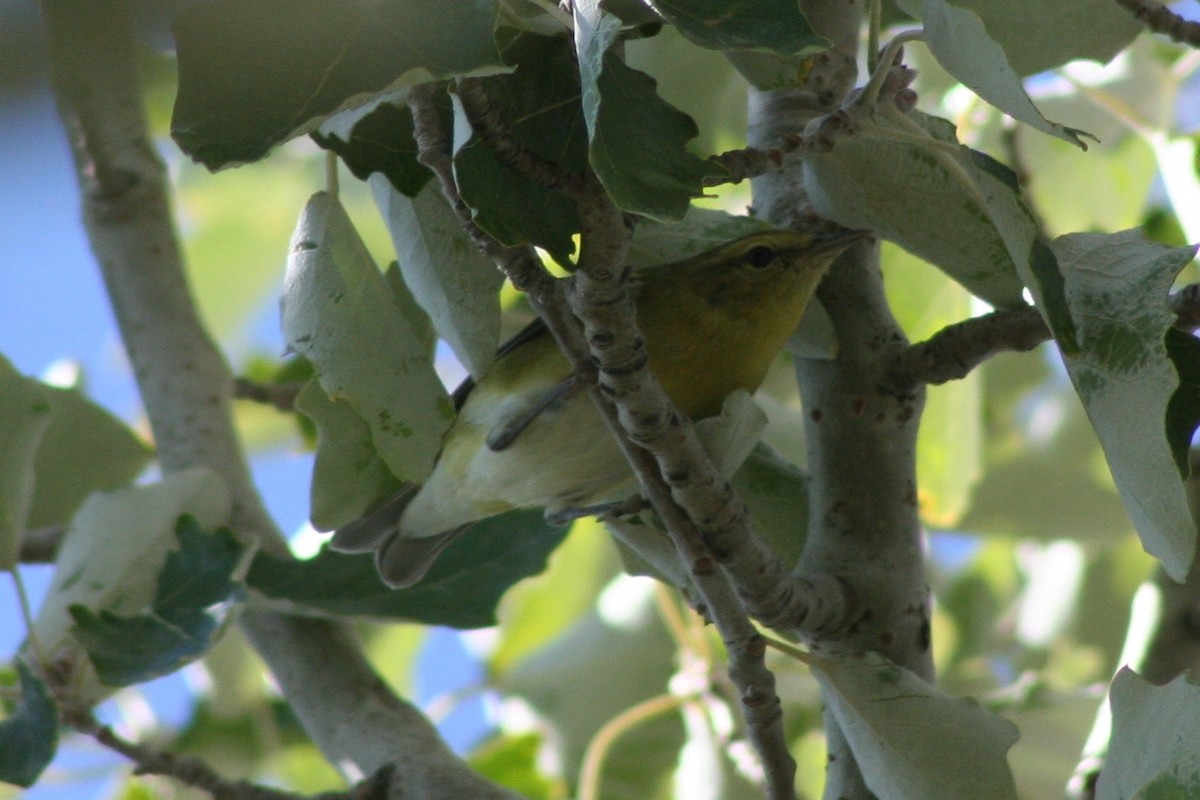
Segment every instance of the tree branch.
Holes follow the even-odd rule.
[[[874,650],[928,681],[933,675],[929,631],[929,600],[920,522],[917,515],[915,461],[917,428],[925,397],[921,385],[906,394],[881,389],[893,361],[908,346],[884,296],[876,248],[863,243],[850,249],[834,264],[818,290],[818,297],[829,313],[839,346],[834,360],[797,359],[796,370],[803,405],[810,480],[808,537],[797,569],[803,575],[830,574],[848,583],[855,601],[852,623],[840,630],[822,631],[809,645],[816,652],[854,653]],[[749,145],[764,146],[824,115],[835,127],[841,117],[830,113],[850,89],[858,46],[860,5],[802,0],[801,8],[817,32],[835,44],[822,57],[847,71],[836,92],[823,92],[821,83],[790,90],[750,91]],[[761,216],[778,225],[802,226],[812,213],[799,164],[754,179],[753,204]],[[829,758],[824,797],[851,800],[872,798],[854,753],[834,718],[825,714]],[[893,64],[879,64],[890,73],[882,88],[899,90],[893,101],[902,102],[903,71],[890,80]]]
[[[58,107],[71,139],[82,196],[85,222],[146,409],[165,473],[203,464],[223,476],[234,499],[229,525],[244,541],[257,540],[269,553],[288,553],[285,540],[268,516],[253,485],[231,421],[232,374],[200,322],[188,288],[169,207],[165,171],[151,143],[142,107],[127,2],[95,3],[90,0],[48,0],[43,5],[47,19]],[[453,755],[418,711],[392,694],[364,659],[357,645],[343,626],[250,609],[241,616],[241,627],[264,658],[311,736],[329,759],[352,779],[371,774],[392,761],[400,765],[390,782],[393,795],[445,800],[476,798],[514,799],[516,795],[484,781]]]
[[[1195,47],[1200,47],[1200,23],[1187,20],[1168,9],[1161,3],[1154,0],[1115,0],[1123,7],[1130,11],[1151,30],[1169,36],[1172,40]]]
[[[1038,310],[1030,305],[1018,308],[996,311],[948,326],[925,341],[912,345],[898,353],[889,371],[886,385],[901,394],[920,384],[939,384],[964,377],[987,359],[1002,352],[1027,351],[1052,337]],[[1190,284],[1168,296],[1167,306],[1176,316],[1175,327],[1186,332],[1200,328],[1200,284]]]

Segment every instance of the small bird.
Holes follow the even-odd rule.
[[[492,368],[476,383],[469,379],[453,394],[459,414],[447,434],[431,477],[422,486],[407,486],[376,509],[335,532],[330,547],[341,552],[375,552],[378,569],[385,583],[400,589],[418,583],[439,554],[458,534],[480,519],[518,508],[545,507],[547,519],[567,519],[630,495],[636,485],[630,466],[545,325],[537,320],[501,347]],[[631,292],[650,367],[677,408],[693,420],[718,415],[727,396],[739,388],[754,392],[798,323],[820,279],[837,256],[867,234],[860,230],[821,235],[782,230],[755,233],[682,261],[636,270],[631,277]]]

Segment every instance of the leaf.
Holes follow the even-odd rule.
[[[370,427],[374,446],[395,476],[403,480],[419,482],[428,477],[441,446],[441,438],[453,417],[452,405],[433,367],[432,343],[425,330],[428,323],[411,298],[396,297],[375,265],[338,200],[323,192],[315,194],[305,207],[292,240],[282,300],[282,327],[290,347],[312,361],[323,389],[332,400],[346,400]]]
[[[1113,721],[1112,737],[1096,789],[1096,800],[1124,800],[1129,797],[1149,800],[1196,797],[1200,792],[1200,756],[1194,744],[1200,734],[1200,688],[1188,681],[1185,673],[1180,675],[1165,686],[1155,686],[1127,667],[1122,667],[1113,680],[1110,693]]]
[[[499,292],[505,276],[489,259],[485,258],[467,236],[459,219],[436,186],[430,185],[413,200],[397,192],[383,176],[372,176],[370,182],[378,207],[389,228],[404,282],[422,309],[428,314],[439,337],[447,341],[457,357],[475,378],[482,377],[494,359],[500,336],[500,311]]]
[[[1018,271],[1029,258],[1030,245],[1037,235],[1036,224],[1009,183],[1001,174],[1002,164],[974,160],[972,152],[957,144],[951,124],[943,120],[915,113],[892,119],[883,110],[857,135],[839,139],[832,150],[803,159],[804,183],[817,213],[849,228],[870,228],[941,269],[974,294],[1000,308],[1022,305],[1023,284]]]
[[[493,110],[503,119],[510,136],[538,157],[550,162],[567,175],[581,175],[587,165],[588,136],[580,104],[580,83],[573,50],[568,39],[521,35],[505,46],[505,62],[516,66],[514,73],[483,79],[483,89]],[[473,210],[477,224],[505,245],[535,244],[548,251],[559,263],[567,264],[574,247],[572,237],[580,228],[580,222],[570,199],[501,162],[489,146],[472,131],[462,112],[456,119],[455,175],[462,197]]]
[[[369,426],[345,401],[332,401],[315,380],[310,380],[297,396],[295,408],[314,422],[318,431],[317,445],[310,492],[310,521],[319,530],[333,530],[362,516],[378,498],[388,495],[400,485],[374,448]]]
[[[414,122],[411,110],[400,100],[399,104],[383,101],[331,117],[310,136],[321,146],[336,153],[359,180],[366,180],[374,173],[382,173],[397,191],[408,197],[415,197],[433,176],[432,172],[417,160],[419,151],[414,134]],[[440,99],[448,99],[442,93]]]
[[[50,421],[37,452],[34,494],[28,522],[28,528],[39,528],[66,524],[91,492],[116,489],[129,484],[141,473],[153,456],[151,449],[120,420],[76,390],[46,386],[45,390],[51,411]]]
[[[691,198],[701,196],[703,178],[720,175],[724,170],[689,153],[684,145],[699,133],[693,120],[664,101],[655,91],[655,82],[648,76],[625,65],[616,55],[608,51],[620,28],[619,20],[601,9],[595,0],[575,3],[576,43],[583,93],[583,109],[589,136],[589,160],[615,204],[623,210],[661,220],[678,220],[686,214]]]
[[[784,459],[765,444],[758,443],[732,478],[733,486],[750,510],[755,527],[774,552],[789,566],[797,564],[807,536],[808,516],[808,477],[800,468]]]
[[[770,224],[753,217],[733,215],[723,211],[692,206],[681,220],[668,223],[645,221],[636,227],[630,242],[628,259],[634,267],[650,266],[683,260],[750,234],[773,229]]]
[[[1107,62],[1133,41],[1142,28],[1134,15],[1108,0],[1059,0],[1049,3],[1038,0],[955,0],[952,5],[975,12],[986,26],[988,35],[1003,48],[1009,62],[1018,75],[1027,76],[1065,64],[1071,60],[1086,59]],[[899,5],[919,18],[922,4],[919,0],[902,0]]]
[[[211,169],[259,159],[277,144],[314,129],[328,114],[369,101],[370,95],[450,76],[487,74],[503,67],[492,35],[498,13],[494,0],[413,0],[409,2],[375,2],[368,0],[216,0],[189,6],[176,15],[174,30],[179,66],[179,86],[172,123],[172,135],[184,152]]]
[[[1196,528],[1187,506],[1182,477],[1186,475],[1186,460],[1181,464],[1176,458],[1189,443],[1196,426],[1195,404],[1170,407],[1179,390],[1195,393],[1195,385],[1181,385],[1181,371],[1172,364],[1165,339],[1175,320],[1163,301],[1177,273],[1194,257],[1195,247],[1173,248],[1147,243],[1136,230],[1115,234],[1070,234],[1054,242],[1064,276],[1066,299],[1079,331],[1079,355],[1063,354],[1067,370],[1099,439],[1123,503],[1147,551],[1162,561],[1166,572],[1180,582],[1189,570],[1195,546]],[[1177,352],[1184,360],[1183,374],[1193,381],[1197,371],[1194,345]]]
[[[722,50],[733,49],[767,50],[783,56],[826,49],[830,42],[815,33],[795,2],[791,0],[743,0],[734,4],[723,0],[649,0],[653,8],[692,42],[703,47]]]
[[[849,742],[868,787],[879,796],[895,800],[927,800],[931,798],[988,798],[992,800],[1016,799],[1015,787],[1005,754],[1020,736],[1014,724],[987,712],[969,700],[947,696],[912,673],[871,652],[860,656],[837,659],[815,658],[811,666],[822,687],[825,704]]]
[[[158,483],[91,495],[73,518],[58,552],[53,582],[34,623],[34,631],[48,657],[82,671],[67,682],[75,693],[71,700],[87,707],[112,691],[98,684],[87,660],[78,661],[79,646],[69,633],[72,620],[67,608],[79,604],[97,612],[102,609],[121,615],[136,615],[147,609],[159,590],[158,580],[168,553],[177,541],[173,532],[176,520],[183,514],[193,515],[203,527],[213,528],[228,520],[232,500],[222,479],[208,468],[194,468],[169,475]]]
[[[402,619],[461,628],[477,628],[496,624],[495,607],[504,591],[524,577],[542,572],[549,554],[560,544],[565,532],[546,525],[540,511],[514,511],[478,523],[447,547],[421,582],[409,589],[393,590],[381,582],[370,555],[346,555],[324,548],[316,557],[301,562],[260,554],[251,565],[246,584],[272,599],[333,614]]]
[[[95,611],[81,603],[67,607],[75,623],[72,634],[86,649],[101,681],[108,686],[119,687],[140,683],[171,673],[202,656],[209,650],[228,619],[233,602],[241,599],[241,588],[235,574],[245,552],[229,530],[219,529],[211,533],[203,529],[191,516],[183,515],[175,524],[175,533],[179,547],[168,554],[157,582],[155,597],[147,609],[134,615],[121,615],[102,609]]]
[[[19,374],[7,359],[0,355],[0,451],[4,456],[0,461],[0,569],[10,569],[15,565],[35,491],[35,457],[50,421],[51,407],[47,389],[40,384]]]
[[[470,755],[469,762],[471,768],[490,781],[518,793],[522,797],[534,800],[558,800],[567,796],[566,789],[561,780],[548,777],[539,766],[539,756],[544,744],[544,735],[535,732],[516,734],[500,734],[483,743]]]
[[[32,786],[53,758],[58,746],[58,707],[46,684],[22,658],[17,658],[16,667],[20,682],[20,691],[15,708],[8,718],[0,722],[0,781],[27,788]]]
[[[971,10],[955,6],[944,0],[925,0],[923,9],[924,25],[924,39],[937,60],[948,72],[982,98],[1013,118],[1049,135],[1062,139],[1086,150],[1087,146],[1080,136],[1092,136],[1083,131],[1049,121],[1036,108],[1025,92],[1004,51],[989,35],[980,17]]]
[[[488,656],[487,667],[489,675],[503,675],[566,630],[590,609],[604,583],[613,576],[615,569],[609,537],[603,526],[597,520],[584,518],[574,523],[564,541],[551,556],[547,569],[533,579],[513,587],[504,597],[499,609],[499,639]]]

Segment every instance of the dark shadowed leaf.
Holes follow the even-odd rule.
[[[515,73],[484,79],[484,89],[493,108],[509,125],[510,135],[539,157],[552,162],[566,174],[581,174],[587,162],[587,133],[581,109],[579,77],[569,39],[521,35],[504,48],[505,62],[516,67]],[[571,238],[581,225],[570,202],[564,196],[500,162],[485,143],[473,135],[455,152],[455,172],[463,199],[472,207],[477,224],[503,243],[511,245],[530,243],[543,247],[561,263],[566,263],[574,247]]]
[[[762,49],[785,55],[793,55],[806,50],[824,49],[829,43],[814,32],[794,0],[742,0],[738,2],[723,0],[655,0],[654,7],[688,39],[701,46],[716,49]]]
[[[547,557],[561,543],[566,531],[545,524],[541,511],[516,511],[479,522],[450,545],[418,585],[397,591],[382,584],[370,555],[345,555],[325,548],[314,558],[302,562],[260,554],[250,568],[246,583],[270,598],[334,614],[404,619],[459,628],[485,627],[496,623],[495,607],[504,591],[521,579],[544,571]]]
[[[56,753],[58,741],[58,713],[56,704],[45,683],[22,659],[17,659],[16,666],[20,681],[20,691],[14,711],[0,725],[0,781],[23,787],[31,787]]]
[[[623,210],[661,220],[678,220],[687,212],[691,199],[702,195],[702,179],[721,174],[723,169],[690,153],[685,145],[699,134],[694,120],[659,97],[654,80],[644,73],[626,66],[616,55],[607,51],[621,27],[618,20],[597,8],[576,6],[577,33],[576,41],[583,94],[583,110],[589,133],[589,156],[591,164],[615,203]]]
[[[319,145],[336,153],[356,177],[365,181],[372,173],[381,172],[396,190],[414,198],[433,176],[431,171],[417,161],[418,150],[414,135],[413,117],[407,106],[400,106],[390,103],[382,103],[354,124],[348,142],[334,133],[313,132],[312,137]],[[445,103],[448,116],[449,110],[448,97],[441,93]]]
[[[492,71],[501,63],[492,37],[497,13],[493,0],[411,0],[407,2],[376,2],[372,0],[216,0],[192,5],[177,16],[174,27],[179,67],[179,87],[172,123],[172,135],[184,151],[211,169],[257,160],[277,144],[310,130],[331,113],[368,101],[372,94],[443,77]]]

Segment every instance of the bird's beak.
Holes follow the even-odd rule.
[[[815,254],[828,253],[839,253],[861,240],[871,235],[871,231],[867,230],[842,230],[817,237],[811,245],[811,252]]]

